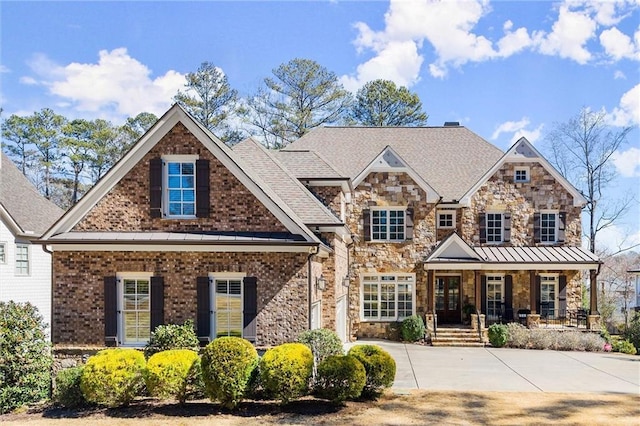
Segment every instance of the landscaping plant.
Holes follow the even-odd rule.
[[[307,394],[313,366],[313,355],[310,349],[305,345],[301,343],[286,343],[270,349],[265,352],[259,363],[260,379],[262,385],[267,394],[279,400],[285,404],[292,400]]]
[[[319,364],[315,392],[318,397],[329,400],[335,403],[343,403],[345,400],[358,398],[361,394],[366,383],[366,372],[364,367],[358,359],[352,356],[346,355],[334,355],[328,357]]]
[[[637,351],[633,344],[627,340],[617,340],[619,341],[614,341],[612,345],[612,349],[614,352],[618,352],[631,355],[636,355]]]
[[[29,303],[17,303],[10,301],[0,303],[0,414],[6,413],[25,404],[39,401],[48,397],[51,379],[50,370],[52,363],[50,348],[45,332],[46,326],[36,307]]]
[[[259,360],[258,352],[249,341],[238,337],[219,337],[207,345],[202,354],[202,371],[206,394],[213,400],[218,400],[225,408],[234,409],[250,391],[252,382]]]
[[[374,398],[380,395],[385,388],[391,387],[394,381],[396,370],[396,365],[395,361],[388,352],[376,345],[356,345],[349,350],[348,354],[359,360],[362,364],[366,373],[366,382],[361,396],[369,398]]]
[[[640,312],[636,312],[633,318],[630,322],[628,328],[624,334],[624,338],[633,344],[636,350],[640,352]]]
[[[147,359],[154,354],[163,351],[174,349],[188,349],[199,352],[199,343],[192,320],[187,320],[183,325],[171,324],[157,326],[151,334],[149,341],[144,349],[144,354]]]
[[[180,404],[184,404],[191,390],[199,380],[200,372],[200,359],[197,353],[188,349],[176,349],[159,352],[153,355],[148,359],[144,373],[144,377],[148,392],[153,396],[165,399],[168,398],[175,398]]]
[[[338,335],[334,331],[327,329],[316,329],[312,330],[307,330],[301,333],[298,337],[297,342],[302,343],[311,349],[314,358],[312,374],[312,378],[315,383],[317,376],[317,368],[320,363],[329,356],[336,355],[344,355],[344,350],[343,345]]]
[[[146,362],[142,352],[132,349],[115,348],[102,350],[88,359],[81,376],[81,389],[86,400],[93,403],[110,407],[126,405],[134,399],[141,391],[144,385],[143,372]]]
[[[75,408],[87,405],[87,402],[81,390],[81,379],[83,368],[81,367],[74,367],[70,368],[64,369],[58,372],[55,378],[55,385],[52,397],[53,402],[61,406],[68,408]]]
[[[413,315],[404,319],[402,323],[401,328],[402,337],[403,341],[414,342],[418,341],[423,339],[425,335],[425,325],[423,320],[421,316],[417,315]]]
[[[503,324],[492,324],[488,329],[488,337],[490,342],[492,346],[497,347],[503,347],[507,343],[508,335],[507,326]]]

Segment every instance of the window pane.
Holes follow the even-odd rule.
[[[194,188],[194,177],[192,176],[183,176],[182,179],[182,188]]]
[[[189,175],[193,175],[194,173],[194,164],[192,163],[182,163],[182,174]]]
[[[170,190],[169,193],[169,201],[172,202],[178,202],[182,200],[182,192],[179,190]]]
[[[171,175],[175,175],[180,174],[180,165],[179,163],[175,163],[171,162],[169,163],[168,164],[168,173]]]
[[[168,187],[171,188],[180,188],[180,177],[178,176],[169,176],[168,179]]]
[[[190,202],[192,203],[195,199],[195,192],[192,190],[184,190],[183,192],[182,190],[183,200],[185,203]]]
[[[183,210],[182,214],[186,216],[191,216],[195,215],[195,209],[194,204],[184,204],[183,206]]]

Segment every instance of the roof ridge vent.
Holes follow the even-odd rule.
[[[460,122],[454,121],[448,121],[444,122],[444,127],[460,127]]]

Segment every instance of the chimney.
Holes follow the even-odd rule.
[[[460,123],[456,121],[457,122],[452,121],[448,121],[444,123],[444,127],[460,127]]]

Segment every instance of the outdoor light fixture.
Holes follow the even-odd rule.
[[[350,279],[349,275],[347,275],[343,278],[342,283],[344,287],[349,287],[350,283]]]
[[[316,279],[316,284],[317,288],[321,291],[324,291],[326,287],[326,281],[325,279],[322,275]]]

